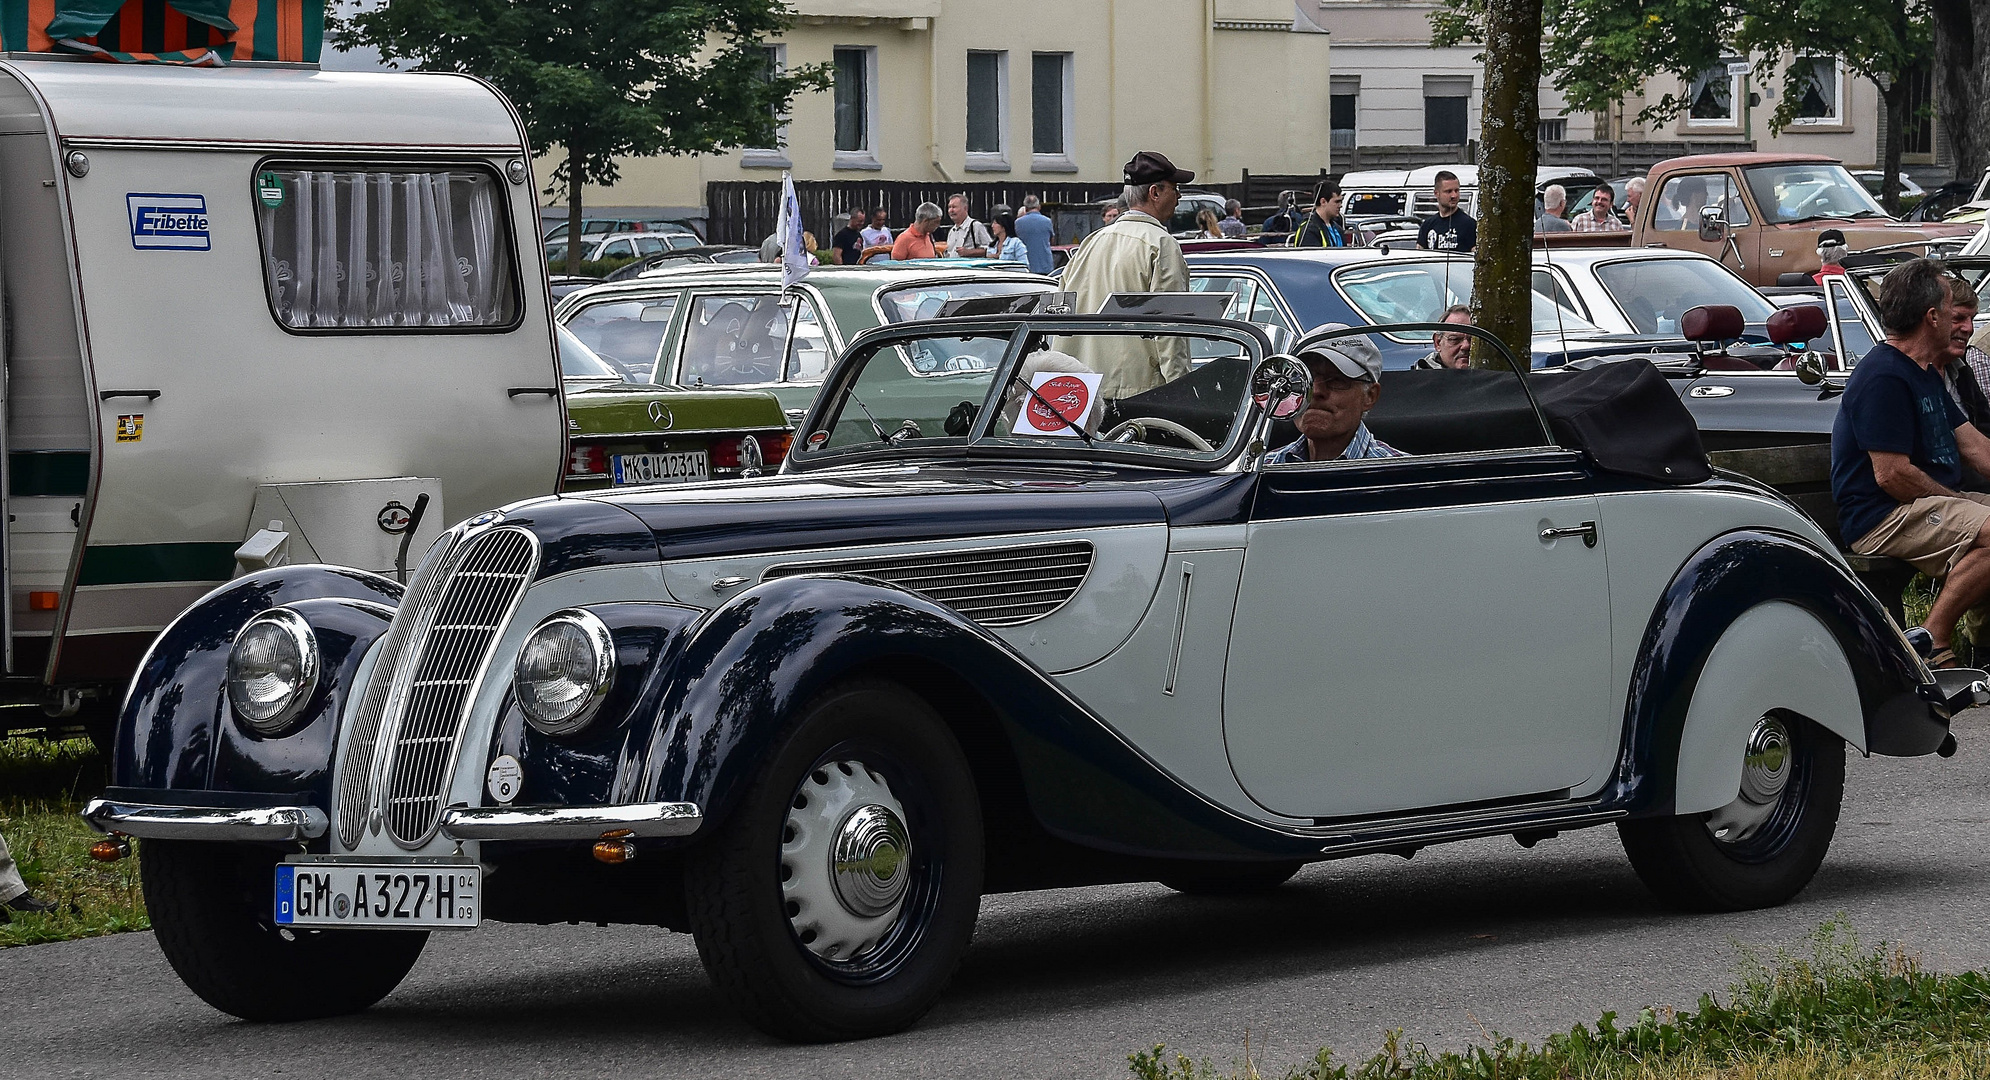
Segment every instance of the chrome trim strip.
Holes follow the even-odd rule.
[[[153,839],[177,839],[231,841],[296,841],[323,836],[330,822],[327,813],[316,806],[289,806],[237,809],[127,803],[94,798],[81,814],[96,831]]]
[[[452,840],[594,840],[608,832],[626,830],[635,838],[679,837],[695,832],[703,820],[700,806],[686,802],[659,802],[600,807],[452,807],[443,812],[439,832]]]

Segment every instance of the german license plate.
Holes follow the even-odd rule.
[[[281,863],[276,867],[275,914],[278,925],[313,926],[360,929],[469,929],[477,927],[480,916],[480,867],[473,863],[434,864],[334,862]]]
[[[695,482],[709,479],[709,458],[706,452],[682,452],[676,453],[616,455],[613,459],[613,484],[618,485],[633,485]]]

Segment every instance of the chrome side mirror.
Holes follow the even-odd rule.
[[[1803,385],[1816,386],[1823,382],[1825,373],[1821,357],[1813,353],[1805,353],[1797,358],[1794,367],[1795,376]]]
[[[1724,211],[1719,204],[1704,206],[1701,211],[1701,220],[1698,233],[1700,239],[1705,242],[1717,243],[1727,238],[1728,226],[1724,219]]]
[[[1305,404],[1312,382],[1311,373],[1303,362],[1291,355],[1282,353],[1270,356],[1260,363],[1253,373],[1251,381],[1251,393],[1254,404],[1274,420],[1284,420],[1296,415]]]

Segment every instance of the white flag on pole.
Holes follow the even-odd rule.
[[[793,287],[806,277],[810,271],[810,256],[804,245],[802,219],[791,174],[784,173],[780,209],[775,233],[780,237],[783,289]]]

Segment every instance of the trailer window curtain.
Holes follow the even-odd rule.
[[[499,216],[500,183],[494,175],[473,169],[391,170],[276,168],[259,173],[255,187],[267,285],[277,319],[287,327],[300,330],[355,330],[507,327],[517,322],[518,306],[514,255]]]

